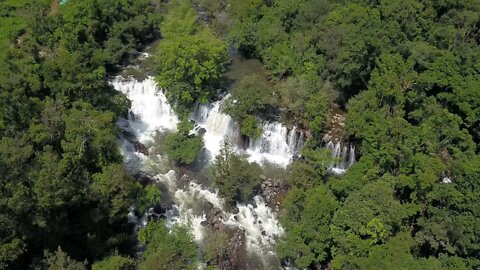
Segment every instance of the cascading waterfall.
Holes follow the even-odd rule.
[[[152,140],[152,135],[159,131],[174,131],[179,121],[177,116],[176,116],[162,91],[159,91],[153,78],[148,76],[144,81],[139,81],[133,78],[124,79],[123,77],[117,76],[110,82],[115,89],[125,94],[132,104],[128,116],[128,122],[123,121],[123,124],[129,124],[130,131],[132,131],[139,141],[144,143]]]
[[[246,151],[249,155],[248,161],[260,163],[264,161],[286,167],[292,160],[296,156],[300,154],[301,148],[303,145],[304,136],[303,132],[297,132],[296,128],[289,130],[286,127],[279,123],[263,123],[262,128],[263,132],[260,138],[254,141],[250,141],[249,146]]]
[[[210,154],[210,158],[214,158],[219,153],[223,139],[228,139],[236,148],[237,152],[242,153],[247,153],[249,162],[255,162],[260,164],[264,162],[272,163],[281,167],[285,167],[291,162],[294,157],[299,155],[304,142],[304,133],[298,131],[295,127],[289,130],[280,123],[275,122],[271,123],[263,123],[261,127],[263,131],[259,139],[254,140],[250,140],[245,147],[239,132],[239,126],[229,115],[225,114],[220,111],[222,101],[217,101],[211,105],[207,104],[200,104],[191,117],[197,124],[196,130],[204,129],[203,139],[207,150]]]
[[[237,204],[238,213],[232,213],[225,210],[222,199],[217,191],[213,191],[193,181],[181,182],[173,170],[161,173],[156,165],[163,159],[157,155],[146,155],[139,153],[129,139],[125,138],[125,133],[133,134],[139,142],[151,145],[155,143],[156,134],[175,130],[178,120],[162,91],[158,90],[154,80],[150,77],[142,81],[131,78],[114,77],[111,83],[116,89],[124,93],[131,101],[131,108],[127,119],[119,119],[118,126],[125,132],[124,137],[120,139],[120,147],[124,156],[124,160],[130,173],[135,174],[139,172],[154,175],[153,179],[167,187],[172,197],[174,205],[167,212],[167,226],[182,224],[190,227],[195,239],[200,245],[205,236],[206,228],[202,223],[206,220],[206,203],[221,210],[221,219],[225,226],[241,229],[245,235],[247,252],[262,258],[265,262],[275,257],[274,248],[275,240],[283,234],[283,230],[276,217],[276,213],[269,208],[261,196],[256,196],[252,204]],[[196,120],[199,127],[205,129],[204,138],[206,147],[214,156],[218,151],[222,140],[226,137],[233,139],[238,138],[238,127],[230,117],[219,112],[220,102],[209,105],[201,105],[197,111]],[[279,124],[270,124],[265,128],[264,136],[252,144],[251,153],[277,153],[276,157],[285,155],[284,159],[278,159],[285,166],[293,154],[302,146],[303,135],[298,136],[295,130],[289,132]],[[133,211],[129,215],[129,220],[136,224],[137,230],[145,225],[149,216],[147,212],[141,219],[134,216]],[[257,149],[259,145],[270,145],[263,149]],[[270,267],[267,263],[264,267]]]
[[[247,245],[248,250],[253,250],[259,254],[275,256],[275,254],[272,248],[275,244],[275,240],[285,232],[276,218],[276,214],[267,206],[264,200],[261,196],[255,196],[254,199],[255,205],[250,204],[246,205],[240,204],[237,205],[239,212],[238,214],[230,214],[225,224],[238,227],[246,231]]]
[[[164,175],[160,174],[156,176],[157,181],[166,185],[174,196],[175,205],[167,213],[167,225],[172,226],[176,224],[180,224],[190,226],[194,238],[199,244],[205,237],[206,228],[202,224],[206,219],[206,215],[204,211],[204,205],[209,203],[222,211],[222,218],[225,225],[241,229],[245,232],[247,249],[249,251],[264,258],[275,255],[274,250],[275,240],[285,232],[277,220],[276,215],[266,204],[261,196],[254,197],[254,204],[237,204],[238,213],[232,213],[224,210],[223,199],[219,196],[218,191],[212,191],[191,180],[184,188],[178,187],[175,172],[171,171]]]
[[[210,155],[212,160],[219,152],[221,148],[223,139],[227,139],[236,146],[239,142],[240,138],[239,133],[239,125],[233,121],[233,120],[229,115],[225,114],[220,111],[221,101],[217,101],[212,104],[202,104],[198,105],[197,109],[192,116],[192,118],[197,124],[197,129],[204,129],[205,133],[203,135],[204,144]]]
[[[329,165],[329,170],[332,174],[337,175],[341,175],[345,174],[348,169],[352,166],[355,161],[355,145],[352,143],[344,143],[342,148],[342,143],[337,141],[330,141],[326,144],[326,148],[332,152],[332,161]]]

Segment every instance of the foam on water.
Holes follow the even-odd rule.
[[[222,142],[226,139],[233,143],[237,143],[240,137],[239,134],[239,126],[229,115],[222,113],[220,109],[221,101],[217,101],[212,104],[200,104],[192,117],[198,126],[197,128],[201,128],[205,129],[205,133],[203,137],[204,144],[210,155],[212,160],[219,152],[222,146]]]
[[[285,167],[292,161],[293,157],[299,154],[303,145],[303,132],[297,132],[296,128],[289,130],[280,123],[263,123],[262,128],[263,133],[258,140],[250,141],[249,146],[246,151],[249,155],[248,161],[260,163],[265,161]]]
[[[258,255],[262,258],[266,258],[275,256],[274,249],[276,239],[283,235],[284,231],[277,219],[276,213],[269,208],[261,196],[254,197],[254,203],[245,205],[241,204],[237,204],[238,213],[234,214],[225,210],[223,200],[219,195],[217,190],[213,191],[195,182],[189,182],[187,186],[183,188],[178,187],[175,183],[177,182],[174,171],[171,171],[166,174],[160,174],[156,177],[159,182],[165,184],[174,195],[175,204],[172,209],[167,212],[167,226],[173,226],[179,224],[189,226],[194,237],[197,242],[201,243],[206,234],[206,228],[201,223],[206,220],[206,215],[202,205],[209,203],[221,210],[224,224],[231,227],[238,228],[244,231],[247,240],[246,244],[248,252]]]
[[[230,214],[225,224],[232,226],[238,227],[244,230],[247,238],[247,249],[264,255],[268,254],[271,255],[275,255],[274,250],[275,240],[284,234],[284,229],[280,226],[275,213],[266,204],[264,200],[261,196],[254,196],[254,204],[249,204],[245,205],[241,204],[236,205],[239,210],[238,214]]]
[[[245,231],[247,252],[254,254],[263,259],[275,258],[275,242],[284,232],[277,219],[276,213],[268,207],[262,197],[256,196],[251,204],[245,205],[241,204],[237,205],[238,213],[234,214],[225,210],[224,203],[217,190],[212,190],[192,180],[180,186],[176,171],[170,170],[165,173],[157,173],[154,179],[166,186],[173,198],[174,205],[167,212],[167,226],[171,227],[177,224],[188,226],[191,230],[197,243],[201,244],[205,237],[207,228],[201,224],[206,220],[206,204],[210,204],[221,210],[222,219],[225,225]],[[142,143],[154,143],[155,134],[175,130],[178,120],[162,91],[157,88],[153,78],[148,78],[142,81],[130,78],[115,77],[111,82],[115,89],[124,93],[131,101],[132,106],[129,114],[128,119],[120,119],[117,124],[124,131],[134,135]],[[238,147],[239,151],[250,153],[251,157],[256,157],[251,161],[261,162],[265,160],[286,166],[294,154],[303,144],[303,137],[294,129],[290,131],[278,123],[264,125],[264,133],[260,139],[254,142],[245,150]],[[240,139],[237,124],[227,115],[220,112],[220,101],[209,105],[200,105],[196,113],[195,119],[199,127],[206,130],[203,138],[207,149],[213,156],[217,154],[220,148],[222,140],[226,137],[233,141]],[[119,142],[126,165],[130,172],[149,170],[147,164],[158,162],[163,158],[154,155],[146,156],[135,151],[134,145],[126,138],[121,138]],[[139,218],[134,215],[132,210],[128,217],[131,222],[136,224],[136,231],[147,224],[149,212]]]
[[[175,131],[179,121],[178,118],[167,101],[166,97],[162,91],[158,89],[153,78],[149,77],[143,81],[139,81],[133,78],[125,78],[118,76],[111,81],[111,83],[115,89],[125,94],[131,102],[131,107],[129,111],[128,118],[129,128],[135,135],[140,142],[149,142],[157,131]]]
[[[203,136],[204,144],[212,159],[219,153],[223,141],[227,139],[232,142],[237,152],[247,154],[249,162],[255,162],[261,164],[265,162],[271,163],[285,168],[292,160],[295,156],[299,155],[304,142],[304,134],[295,128],[290,129],[277,122],[270,123],[266,122],[261,125],[262,133],[258,139],[249,141],[246,148],[243,142],[239,126],[230,116],[221,112],[222,101],[218,101],[212,104],[202,104],[197,107],[196,111],[192,114],[192,118],[197,124],[196,130],[205,129]]]

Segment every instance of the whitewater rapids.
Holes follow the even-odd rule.
[[[208,203],[221,210],[222,220],[225,225],[243,230],[245,234],[247,252],[267,261],[275,257],[275,241],[285,232],[277,220],[276,213],[268,207],[261,196],[255,196],[252,204],[237,204],[238,212],[235,214],[225,210],[223,199],[219,196],[218,191],[210,189],[193,181],[181,184],[174,170],[165,170],[165,158],[160,155],[145,155],[138,152],[129,140],[121,137],[120,146],[126,166],[131,174],[146,173],[154,176],[154,180],[166,186],[173,199],[174,204],[171,209],[167,211],[167,226],[173,226],[179,224],[188,226],[196,241],[200,246],[205,237],[207,228],[202,225],[206,218],[205,208],[201,206]],[[154,79],[150,77],[140,81],[133,78],[124,78],[119,76],[112,79],[111,83],[115,89],[125,94],[131,102],[131,106],[127,119],[119,119],[118,125],[125,133],[134,134],[138,141],[148,146],[155,146],[156,135],[167,132],[174,132],[179,121],[162,91],[156,87]],[[287,166],[303,145],[303,134],[295,129],[288,129],[279,123],[267,123],[263,125],[264,132],[258,140],[250,142],[245,149],[237,143],[236,147],[237,151],[248,154],[250,162],[270,162],[282,167]],[[219,152],[222,139],[227,138],[232,141],[237,141],[241,139],[238,133],[238,125],[227,115],[220,112],[220,101],[212,104],[199,105],[192,118],[197,124],[196,129],[201,128],[205,129],[203,139],[211,160]],[[140,221],[139,227],[145,226],[147,220],[143,217]],[[129,217],[132,221],[136,220],[130,213]]]

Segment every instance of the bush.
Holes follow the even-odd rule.
[[[203,142],[201,138],[194,135],[189,134],[189,131],[194,127],[186,119],[179,124],[179,131],[176,133],[167,135],[165,139],[166,154],[170,157],[169,158],[181,164],[190,164],[194,162],[200,151],[203,147]]]
[[[141,189],[138,195],[137,202],[137,210],[141,213],[142,213],[149,208],[153,206],[159,202],[161,198],[161,192],[159,188],[159,187],[154,184],[150,185],[148,185]]]
[[[170,231],[161,220],[160,222],[149,222],[146,228],[140,231],[138,237],[140,242],[146,245],[145,250],[139,262],[138,269],[143,270],[162,270],[179,269],[190,270],[197,269],[196,256],[196,246],[191,235],[185,227],[176,227]]]
[[[227,140],[222,147],[218,156],[216,156],[211,173],[215,186],[218,188],[221,195],[226,201],[227,205],[233,205],[235,201],[244,202],[248,202],[253,196],[260,185],[260,179],[261,169],[259,165],[255,163],[250,164],[246,160],[235,153]]]
[[[257,125],[256,117],[259,117],[263,119],[270,120],[272,115],[275,115],[275,107],[274,109],[275,100],[270,90],[270,86],[264,78],[255,74],[246,76],[238,82],[237,86],[233,89],[229,98],[225,102],[223,109],[223,111],[231,116],[236,121],[240,123],[242,135],[248,136],[254,138],[258,137],[261,133],[261,129]]]
[[[116,254],[113,255],[108,257],[99,262],[95,262],[92,267],[92,270],[133,270],[135,266],[135,263],[133,259],[129,257],[124,257],[120,255]]]

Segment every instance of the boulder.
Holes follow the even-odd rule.
[[[222,210],[218,208],[211,205],[211,208],[207,210],[206,215],[206,220],[201,224],[204,226],[209,228],[213,231],[225,231],[228,227],[223,223],[222,218]]]
[[[268,206],[274,209],[278,208],[278,203],[281,198],[285,195],[288,189],[288,187],[280,180],[275,180],[267,178],[267,179],[263,180],[261,184],[262,196],[265,200]]]
[[[246,249],[245,248],[246,239],[244,231],[239,229],[236,229],[227,244],[226,251],[224,255],[221,259],[219,266],[221,270],[226,270],[241,269],[245,254]]]

